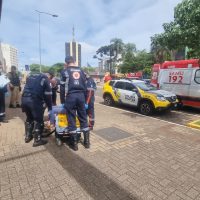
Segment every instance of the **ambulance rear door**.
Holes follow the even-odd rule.
[[[200,107],[200,69],[198,68],[193,68],[193,72],[191,80],[191,83],[189,91],[189,95],[185,102],[185,106],[187,103],[187,105],[189,104],[191,106],[196,107]]]
[[[179,96],[188,96],[191,83],[191,79],[193,71],[193,69],[181,68],[172,68],[170,69],[161,69],[160,72],[158,81],[160,85],[160,89],[166,90],[174,93]]]

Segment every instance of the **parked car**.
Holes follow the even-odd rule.
[[[177,106],[178,100],[175,94],[172,93],[164,90],[159,90],[154,87],[154,86],[147,84],[143,81],[139,80],[133,80],[121,79],[119,80],[111,80],[104,84],[103,89],[103,96],[105,105],[111,106],[116,103],[130,105],[139,108],[140,113],[146,115],[150,115],[156,110],[160,111],[162,110],[166,110]]]
[[[142,79],[145,83],[150,85],[151,83],[151,79]]]

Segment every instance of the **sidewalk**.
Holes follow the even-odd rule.
[[[113,199],[111,200],[146,199],[183,199],[187,200],[196,199],[200,199],[200,132],[184,127],[180,127],[151,119],[149,119],[108,107],[96,104],[97,121],[94,133],[92,133],[91,140],[92,145],[91,149],[87,150],[79,143],[79,152],[74,152],[66,146],[58,147],[55,145],[54,136],[48,137],[49,143],[42,147],[32,148],[32,142],[24,144],[24,116],[19,109],[7,109],[9,121],[9,123],[0,125],[0,199],[5,200],[13,199],[26,200],[52,199],[87,200],[93,199],[98,200]]]

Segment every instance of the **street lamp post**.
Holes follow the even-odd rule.
[[[38,14],[39,29],[39,53],[40,67],[40,74],[42,70],[41,69],[41,37],[40,22],[40,14],[44,14],[49,15],[53,17],[58,17],[58,15],[45,12],[39,11],[40,10],[35,10]]]
[[[23,67],[23,63],[22,59],[23,61],[22,57],[24,56],[25,52],[23,51],[18,51],[17,62],[18,60],[18,69],[19,67],[21,72],[23,68],[22,65]]]

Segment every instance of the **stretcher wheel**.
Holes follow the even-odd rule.
[[[58,146],[62,146],[63,143],[61,138],[60,137],[56,137],[56,145]]]

